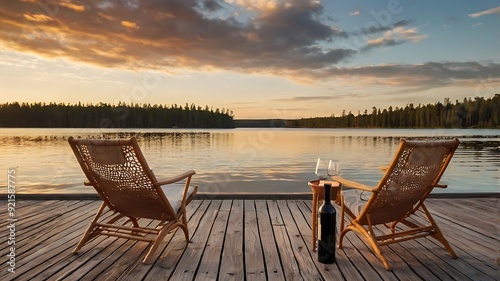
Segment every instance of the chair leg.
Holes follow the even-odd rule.
[[[91,239],[97,235],[96,231],[95,233],[94,231],[96,223],[103,212],[106,206],[104,202],[103,202],[100,207],[98,211],[82,236],[82,237],[72,252],[73,254],[77,254],[80,249]]]
[[[153,255],[163,240],[166,235],[172,230],[178,227],[184,228],[181,222],[177,222],[173,224],[168,224],[163,227],[159,232],[156,238],[148,251],[148,252],[143,260],[142,264],[151,264],[153,259]]]
[[[340,231],[338,244],[338,248],[342,248],[342,243],[343,237],[348,230],[345,231],[344,227],[345,223],[345,208],[342,193],[340,193],[341,210],[340,219]]]
[[[353,231],[366,238],[368,241],[374,252],[387,270],[392,270],[392,268],[385,257],[383,255],[381,249],[376,240],[374,236],[367,231],[363,226],[357,223],[353,222],[343,230],[342,231],[339,236],[339,248],[342,248],[342,242],[343,238],[347,232],[352,231]]]
[[[186,241],[189,242],[190,242],[189,233],[187,222],[187,220],[185,214],[185,212],[182,216],[182,224],[179,226],[183,229]]]
[[[457,259],[458,257],[451,246],[446,239],[437,224],[428,210],[424,204],[420,205],[424,211],[426,216],[428,220],[431,224],[434,229],[435,233],[430,236],[432,237],[438,241],[442,243],[442,244],[451,256],[452,258]]]
[[[357,232],[358,233],[366,238],[370,244],[374,252],[379,258],[382,263],[387,270],[392,270],[392,268],[385,257],[382,253],[380,246],[377,241],[374,235],[373,230],[369,232],[366,229],[366,228],[361,225],[357,223],[352,224],[354,225],[347,227],[351,227],[353,231]]]
[[[182,229],[184,233],[186,241],[189,242],[190,242],[189,234],[188,225],[186,214],[187,213],[186,210],[185,205],[182,205],[181,208],[180,217],[181,215],[181,222],[183,222],[179,225]]]
[[[140,227],[140,226],[137,219],[133,217],[129,217],[130,221],[131,221],[133,226],[136,227]]]
[[[351,230],[348,225],[348,227],[342,230],[339,235],[338,242],[338,248],[341,249],[342,249],[342,244],[343,238],[347,232],[351,231]]]
[[[317,231],[318,208],[317,204],[318,206],[319,195],[315,193],[313,193],[312,212],[312,248],[313,252],[316,252]]]
[[[78,252],[93,236],[91,238],[91,234],[92,236],[95,225],[94,222],[92,222],[82,236],[82,237],[79,242],[73,250],[72,253],[74,254],[78,254]]]

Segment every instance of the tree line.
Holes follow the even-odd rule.
[[[337,116],[308,118],[303,118],[299,120],[287,120],[287,127],[328,128],[500,128],[500,94],[496,94],[494,97],[485,99],[484,97],[465,98],[462,102],[451,103],[449,98],[445,98],[443,103],[439,102],[425,105],[420,104],[416,106],[412,103],[400,108],[391,106],[387,109],[383,109],[372,107],[370,114],[367,109],[362,113],[358,111],[357,116],[350,112],[346,114],[345,109],[341,116]]]
[[[89,104],[39,103],[23,103],[13,102],[0,104],[0,127],[39,127],[62,128],[170,128],[174,127],[185,128],[234,128],[233,112],[227,109],[202,108],[194,104],[182,106],[176,104],[170,105],[131,104],[127,105],[123,103],[116,105],[101,103],[95,105]]]

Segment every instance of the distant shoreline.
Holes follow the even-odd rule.
[[[387,110],[373,107],[371,114],[366,109],[362,114],[359,110],[357,115],[344,111],[341,116],[308,117],[289,119],[274,118],[256,119],[235,119],[232,111],[227,109],[202,108],[193,104],[183,107],[176,105],[170,106],[164,105],[113,105],[101,103],[97,105],[71,105],[51,103],[10,103],[0,104],[0,127],[17,128],[149,128],[167,129],[172,128],[191,129],[274,128],[336,128],[435,129],[500,129],[500,93],[491,98],[477,97],[465,99],[461,102],[451,103],[449,99],[445,99],[444,103],[438,102],[434,104],[418,105],[410,104],[401,108],[389,106]]]

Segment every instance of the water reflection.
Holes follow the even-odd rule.
[[[0,155],[3,168],[17,167],[19,193],[71,193],[94,192],[92,188],[81,186],[84,178],[67,142],[69,136],[100,139],[137,137],[150,166],[159,178],[169,177],[191,168],[198,172],[192,181],[206,192],[308,192],[307,181],[315,178],[314,171],[315,162],[318,157],[341,160],[343,176],[374,186],[382,176],[379,167],[390,164],[402,137],[424,138],[433,137],[443,138],[460,137],[461,144],[441,181],[450,187],[442,192],[500,192],[500,143],[499,130],[325,130],[303,129],[246,129],[224,130],[135,130],[43,129],[0,129]]]

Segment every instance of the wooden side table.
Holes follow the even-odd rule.
[[[316,251],[317,232],[317,228],[318,208],[319,208],[318,203],[320,200],[324,200],[324,186],[323,184],[325,181],[322,180],[313,180],[308,182],[308,184],[312,191],[312,246],[313,251]],[[331,194],[330,199],[334,202],[338,204],[340,199],[340,184],[335,181],[326,181],[331,184]]]

